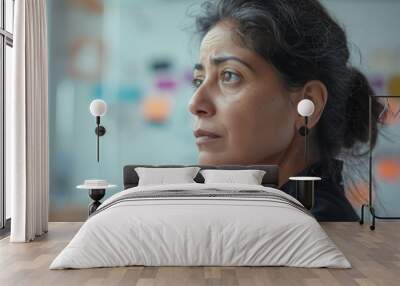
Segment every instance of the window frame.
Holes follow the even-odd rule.
[[[6,61],[7,57],[6,50],[7,45],[13,49],[13,34],[6,30],[6,17],[10,17],[6,12],[6,0],[0,0],[1,10],[0,33],[0,61],[1,65],[0,70],[0,237],[9,233],[10,227],[10,219],[6,219],[6,199],[5,176],[5,128],[6,130],[5,114],[6,76]],[[14,14],[15,0],[7,0],[12,2],[12,12],[13,24],[12,30],[14,30]]]

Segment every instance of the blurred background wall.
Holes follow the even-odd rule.
[[[75,187],[85,179],[102,178],[119,185],[119,189],[108,192],[107,196],[122,189],[122,167],[127,164],[197,164],[197,150],[192,133],[192,118],[186,108],[193,91],[191,84],[192,66],[197,59],[198,41],[194,34],[192,14],[198,10],[201,1],[181,0],[48,0],[49,58],[50,149],[50,221],[80,221],[86,218],[89,199],[86,191],[78,191]],[[400,95],[400,37],[398,37],[400,1],[323,0],[324,4],[346,29],[351,45],[353,65],[360,67],[368,76],[378,95]],[[389,100],[390,116],[386,116],[385,137],[380,138],[374,154],[374,172],[376,176],[376,196],[379,215],[400,215],[400,132],[400,98]],[[96,160],[95,120],[89,112],[89,103],[96,98],[104,99],[108,105],[108,111],[101,124],[106,127],[107,133],[100,141],[100,164]],[[356,207],[367,198],[367,182],[349,172],[351,179],[347,189],[348,198]]]

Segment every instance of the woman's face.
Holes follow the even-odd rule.
[[[296,108],[290,99],[290,95],[284,87],[283,83],[274,67],[254,52],[240,45],[233,30],[236,26],[231,22],[224,21],[218,24],[206,34],[201,44],[199,63],[194,66],[194,82],[196,89],[189,104],[189,110],[196,118],[194,132],[199,153],[199,164],[237,164],[278,163],[280,157],[290,145],[295,135],[296,129],[295,124]]]

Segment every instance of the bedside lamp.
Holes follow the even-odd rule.
[[[97,126],[95,129],[95,133],[97,136],[97,160],[99,163],[99,137],[102,136],[106,133],[106,129],[102,126],[100,124],[100,117],[105,115],[105,114],[107,110],[107,105],[105,101],[100,99],[96,99],[91,102],[90,107],[90,112],[95,118],[96,116],[96,122]]]
[[[300,135],[304,136],[305,138],[305,160],[307,166],[308,164],[308,136],[309,132],[308,125],[308,117],[312,115],[313,114],[315,110],[315,106],[313,102],[311,100],[307,99],[302,99],[298,104],[297,109],[298,113],[303,117],[305,121],[305,125],[300,128],[299,131]]]

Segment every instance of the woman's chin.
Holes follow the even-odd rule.
[[[199,153],[198,162],[199,165],[218,165],[223,164],[225,163],[221,163],[221,161],[216,154],[209,152],[204,151],[200,151]],[[224,161],[223,159],[222,161]]]
[[[240,156],[230,156],[226,153],[212,152],[201,150],[200,149],[198,159],[198,164],[201,165],[258,165],[277,165],[278,163],[274,160],[270,160],[266,159],[261,161],[256,159],[252,156],[246,156],[243,154]]]
[[[212,153],[214,152],[199,151],[198,164],[201,165],[238,165],[242,163],[236,159],[228,156],[224,156],[223,154]]]

